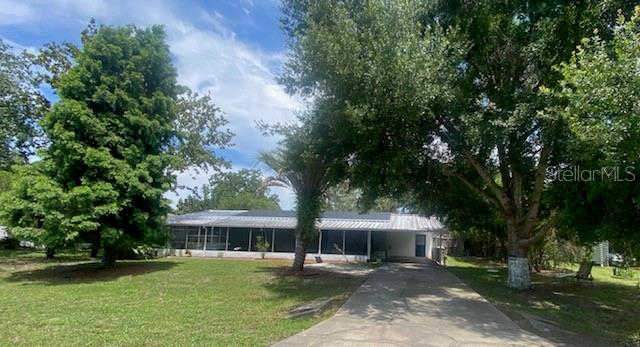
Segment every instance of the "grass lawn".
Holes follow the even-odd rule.
[[[277,271],[290,263],[281,261],[178,258],[120,262],[112,269],[98,269],[97,264],[78,254],[60,254],[58,260],[46,261],[42,253],[30,253],[23,251],[0,251],[0,346],[73,345],[117,345],[128,346],[151,345],[267,345],[307,328],[332,314],[338,305],[318,317],[295,319],[286,318],[289,309],[314,299],[332,297],[345,300],[364,278],[329,275],[302,277],[276,275]]]
[[[522,292],[510,290],[506,286],[507,271],[504,265],[492,263],[479,258],[449,257],[447,263],[448,269],[468,285],[507,313],[511,312],[531,314],[554,322],[563,329],[576,333],[575,338],[581,341],[580,345],[590,341],[593,345],[612,344],[635,346],[640,345],[640,289],[638,283],[640,271],[636,271],[636,278],[632,280],[612,278],[612,268],[603,268],[594,266],[592,273],[594,277],[594,285],[583,282],[579,285],[575,283],[575,279],[559,279],[554,277],[552,273],[532,274],[534,289]],[[487,272],[494,268],[498,272]],[[575,265],[572,270],[578,270]]]

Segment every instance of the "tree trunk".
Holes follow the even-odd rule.
[[[104,249],[104,253],[101,262],[103,267],[110,267],[114,265],[115,265],[117,254],[116,248],[112,246],[105,246]]]
[[[531,283],[529,269],[529,263],[527,257],[521,257],[509,256],[508,261],[508,287],[513,289],[522,290],[531,289]]]
[[[55,254],[55,249],[50,247],[47,247],[46,250],[46,259],[53,259]]]
[[[316,222],[320,216],[321,206],[322,206],[321,193],[316,190],[312,189],[297,192],[297,207],[296,244],[294,261],[292,267],[292,271],[302,271],[304,268],[304,263],[306,255],[307,244],[313,240],[317,234]]]
[[[507,222],[508,242],[508,276],[507,287],[518,290],[523,290],[530,289],[531,285],[528,254],[528,249],[521,247],[518,243],[519,239],[514,224]]]
[[[99,244],[94,244],[96,243],[92,244],[90,252],[90,257],[93,258],[97,258],[99,252],[100,246]]]
[[[101,235],[98,231],[94,239],[91,246],[90,257],[93,258],[97,258],[100,249],[101,239]]]
[[[301,237],[296,237],[296,242],[294,262],[293,261],[292,270],[295,271],[303,271],[304,267],[304,264],[306,256],[307,243],[300,238]]]

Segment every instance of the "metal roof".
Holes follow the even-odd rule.
[[[328,212],[323,214],[318,223],[319,228],[325,230],[372,230],[395,231],[437,231],[445,229],[442,223],[434,217],[425,217],[413,214],[377,213],[360,214],[348,212]],[[252,228],[295,228],[296,220],[295,211],[221,210],[210,210],[182,215],[170,215],[167,222],[168,225],[199,226],[241,227]]]

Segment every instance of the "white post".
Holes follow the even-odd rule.
[[[367,257],[369,261],[371,258],[371,238],[372,234],[371,230],[368,230],[367,241]]]
[[[271,251],[272,253],[275,252],[275,228],[273,228],[272,230],[272,234]]]
[[[203,256],[205,256],[206,250],[207,235],[208,229],[205,225],[204,229],[205,233],[204,234],[203,251]]]
[[[346,230],[343,230],[343,236],[342,249],[342,253],[343,255],[346,254]]]
[[[249,237],[248,252],[251,252],[251,248],[252,232],[252,228],[249,228]]]
[[[321,254],[321,250],[322,236],[322,231],[323,230],[319,229],[319,235],[318,250],[318,254]]]
[[[196,248],[197,250],[200,246],[200,242],[201,228],[203,227],[199,227],[198,230],[198,234]]]
[[[229,227],[227,227],[226,232],[226,238],[225,247],[225,251],[228,251],[229,241]]]

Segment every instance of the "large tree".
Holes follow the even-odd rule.
[[[282,79],[290,91],[323,96],[345,110],[329,117],[342,128],[343,149],[350,151],[351,179],[369,195],[377,195],[385,191],[403,189],[430,200],[427,211],[446,215],[453,209],[466,209],[462,201],[481,201],[500,217],[507,230],[509,261],[508,287],[530,288],[527,252],[552,226],[555,218],[542,205],[546,168],[556,160],[556,153],[562,142],[564,124],[557,115],[546,111],[554,100],[540,90],[558,86],[559,73],[552,67],[568,59],[581,38],[598,29],[605,31],[610,28],[619,4],[611,2],[456,1],[418,2],[351,1],[341,2],[291,0],[285,2],[283,26],[290,39],[292,53]]]
[[[38,122],[49,108],[49,104],[39,89],[43,76],[38,72],[35,55],[25,52],[17,52],[17,49],[0,39],[0,170],[8,169],[12,164],[23,164],[28,162],[29,158],[44,142]]]
[[[176,208],[178,213],[186,213],[212,209],[247,209],[270,210],[279,210],[278,197],[273,194],[269,194],[268,188],[265,184],[260,170],[242,169],[236,172],[222,172],[216,173],[210,177],[209,183],[202,186],[200,190],[195,191],[184,199],[180,199]]]
[[[39,153],[42,159],[28,167],[20,168],[12,190],[3,195],[0,212],[15,234],[54,247],[66,246],[81,241],[93,243],[104,250],[103,263],[112,265],[120,251],[141,244],[160,245],[167,237],[164,221],[169,205],[163,194],[175,185],[175,170],[191,165],[219,165],[220,161],[207,146],[225,146],[231,135],[217,128],[225,122],[210,100],[190,93],[182,100],[178,95],[185,90],[176,84],[176,71],[172,64],[163,29],[157,26],[143,29],[130,25],[122,27],[103,26],[83,34],[83,46],[73,55],[73,61],[54,84],[59,100],[41,123],[51,145]]]
[[[640,106],[638,95],[640,88],[640,74],[637,67],[640,57],[640,7],[636,7],[634,16],[626,18],[621,14],[614,28],[612,38],[608,40],[608,33],[598,33],[594,37],[583,40],[571,59],[560,67],[563,78],[559,92],[553,94],[563,102],[557,110],[566,120],[572,135],[568,146],[566,166],[550,173],[555,180],[551,193],[552,201],[558,204],[561,214],[560,230],[577,233],[581,240],[587,244],[608,239],[614,248],[629,259],[640,254],[640,235],[637,228],[640,223]]]

